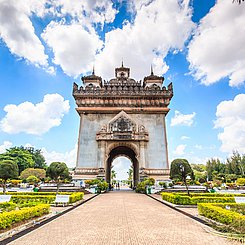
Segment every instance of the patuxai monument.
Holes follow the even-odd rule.
[[[82,180],[103,177],[108,182],[110,182],[111,169],[113,160],[119,156],[125,156],[131,160],[133,169],[133,178],[134,186],[140,181],[146,177],[151,177],[157,180],[169,179],[169,170],[168,151],[166,129],[165,118],[170,109],[168,108],[173,94],[172,82],[167,87],[163,86],[164,77],[154,75],[153,71],[141,81],[137,81],[130,77],[130,68],[124,67],[123,62],[121,67],[115,69],[115,77],[108,81],[103,81],[101,77],[97,76],[93,71],[92,75],[82,77],[83,86],[79,87],[75,82],[73,88],[73,95],[75,99],[77,107],[76,109],[80,117],[80,127],[79,131],[77,161],[75,172],[76,179]]]

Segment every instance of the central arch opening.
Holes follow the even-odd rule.
[[[135,152],[130,148],[126,146],[118,146],[111,150],[107,161],[106,172],[106,181],[109,183],[111,183],[111,172],[113,165],[113,161],[117,158],[122,156],[127,158],[131,161],[131,165],[133,170],[133,174],[132,187],[135,187],[137,184],[139,180],[139,167],[138,160],[137,160]]]
[[[132,164],[133,166],[133,164],[129,158],[124,156],[118,156],[112,161],[111,172],[111,184],[114,184],[114,186],[118,183],[120,183],[121,186],[127,186],[132,187],[133,179],[132,170],[133,172]]]

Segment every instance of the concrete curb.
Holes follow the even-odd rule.
[[[36,229],[44,225],[61,216],[84,204],[89,201],[98,196],[100,194],[95,194],[95,195],[87,199],[82,202],[67,209],[62,212],[59,213],[41,221],[34,224],[30,227],[28,227],[25,229],[18,232],[12,236],[6,238],[0,241],[0,243],[1,245],[5,245],[19,238]]]

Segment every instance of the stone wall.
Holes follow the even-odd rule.
[[[165,131],[165,114],[129,114],[132,119],[140,124],[144,125],[149,134],[149,141],[145,143],[145,156],[146,168],[155,169],[168,169],[167,148],[167,143]],[[96,133],[100,130],[103,125],[108,123],[117,114],[81,114],[81,122],[79,136],[78,152],[77,163],[77,168],[99,168],[99,156],[100,152],[98,149],[98,143],[96,140]]]

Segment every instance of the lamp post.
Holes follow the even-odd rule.
[[[189,195],[189,191],[186,180],[187,177],[185,171],[185,166],[183,164],[179,164],[181,165],[178,167],[180,167],[180,171],[181,173],[182,179],[186,187],[188,195]]]

